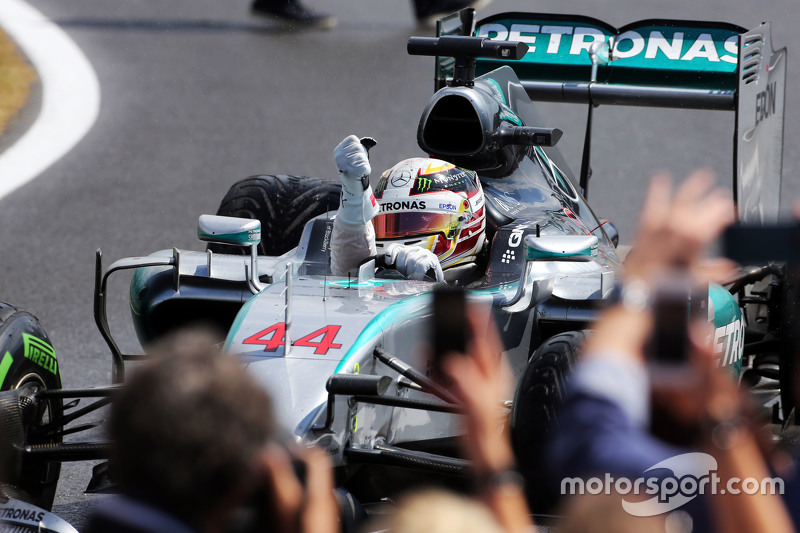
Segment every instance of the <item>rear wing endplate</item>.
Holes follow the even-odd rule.
[[[520,61],[478,58],[475,73],[481,75],[504,65],[513,68],[531,100],[599,105],[621,105],[734,111],[736,130],[733,146],[734,169],[733,188],[740,220],[754,225],[777,220],[781,184],[786,66],[787,49],[773,50],[769,24],[765,23],[751,30],[727,23],[661,19],[642,20],[617,28],[597,19],[583,16],[533,13],[503,13],[475,22],[471,12],[465,10],[441,20],[437,26],[437,35],[475,35],[495,40],[518,41],[528,44],[528,51]],[[453,58],[440,58],[436,62],[436,89],[443,87],[452,76]]]

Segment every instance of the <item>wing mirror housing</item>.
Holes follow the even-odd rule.
[[[539,236],[529,235],[524,239],[526,264],[515,295],[501,302],[500,306],[510,312],[517,312],[527,310],[540,304],[551,297],[554,287],[554,277],[537,278],[535,271],[535,263],[541,261],[552,261],[585,262],[594,260],[597,256],[598,246],[598,240],[596,236],[590,235],[555,235]]]
[[[525,252],[527,261],[561,261],[584,262],[592,261],[597,257],[598,249],[598,238],[593,235],[550,235],[537,237],[530,234],[525,240]]]
[[[248,247],[259,244],[261,239],[261,223],[258,219],[239,218],[205,214],[198,217],[197,236],[202,241]]]
[[[245,265],[245,274],[250,290],[255,294],[262,290],[264,286],[260,281],[258,275],[258,245],[261,241],[261,222],[256,219],[229,217],[215,215],[203,214],[198,218],[197,235],[201,241],[225,244],[250,248],[250,265]],[[212,254],[209,250],[208,260],[209,274],[211,273]]]

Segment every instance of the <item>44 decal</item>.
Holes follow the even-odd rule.
[[[331,349],[340,349],[342,345],[334,342],[336,336],[341,328],[341,325],[328,325],[314,331],[292,342],[292,346],[308,347],[315,348],[314,353],[318,355],[325,355]],[[264,351],[273,352],[284,345],[285,339],[286,327],[285,322],[279,322],[264,329],[245,339],[242,343],[253,345],[264,345]]]

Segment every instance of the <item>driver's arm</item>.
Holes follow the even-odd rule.
[[[357,136],[349,135],[334,149],[334,158],[342,184],[342,192],[339,209],[335,219],[331,239],[331,272],[335,276],[357,275],[359,266],[364,260],[376,254],[375,235],[371,220],[378,213],[379,209],[369,182],[370,167],[367,150]],[[421,280],[426,279],[426,275],[432,275],[438,281],[445,281],[437,256],[427,249],[395,243],[388,246],[385,252],[387,265],[392,265],[402,274],[414,279]]]
[[[370,166],[366,149],[355,135],[349,135],[334,149],[334,158],[342,184],[342,192],[339,209],[335,219],[331,240],[331,271],[335,276],[357,275],[359,265],[363,260],[376,254],[374,230],[371,221],[379,210],[369,182]]]

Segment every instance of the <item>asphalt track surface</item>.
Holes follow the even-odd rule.
[[[397,0],[308,0],[308,4],[339,16],[339,26],[333,30],[286,33],[271,23],[249,16],[247,2],[198,0],[105,2],[97,0],[38,0],[32,4],[72,36],[97,71],[103,99],[98,120],[86,137],[68,154],[31,183],[0,200],[0,298],[37,314],[58,350],[65,387],[104,385],[110,381],[110,357],[92,319],[92,299],[95,250],[102,248],[107,266],[114,259],[174,247],[202,249],[194,237],[197,215],[214,211],[231,182],[255,173],[289,173],[333,177],[332,148],[349,133],[374,136],[380,144],[371,152],[373,168],[379,171],[404,158],[421,154],[414,138],[419,115],[432,91],[432,59],[406,56],[405,45],[408,36],[430,34],[414,25],[410,2]],[[630,240],[648,176],[658,167],[681,177],[698,166],[711,166],[726,184],[732,167],[733,112],[600,108],[596,110],[590,202],[600,216],[608,217],[620,227],[623,242]],[[763,21],[771,21],[775,47],[789,47],[782,208],[785,212],[800,195],[800,156],[794,146],[800,132],[800,70],[794,66],[800,47],[800,14],[794,1],[723,0],[659,2],[651,0],[540,1],[496,0],[479,15],[516,10],[585,14],[618,26],[640,19],[659,17],[727,21],[751,28]],[[66,466],[54,510],[80,529],[92,498],[81,494],[90,476],[85,464]],[[566,131],[560,145],[577,172],[583,138],[584,106],[550,105],[543,109],[547,124]],[[125,281],[116,285],[110,315],[128,350],[138,348],[128,324]],[[35,113],[35,104],[23,115],[28,122]]]

